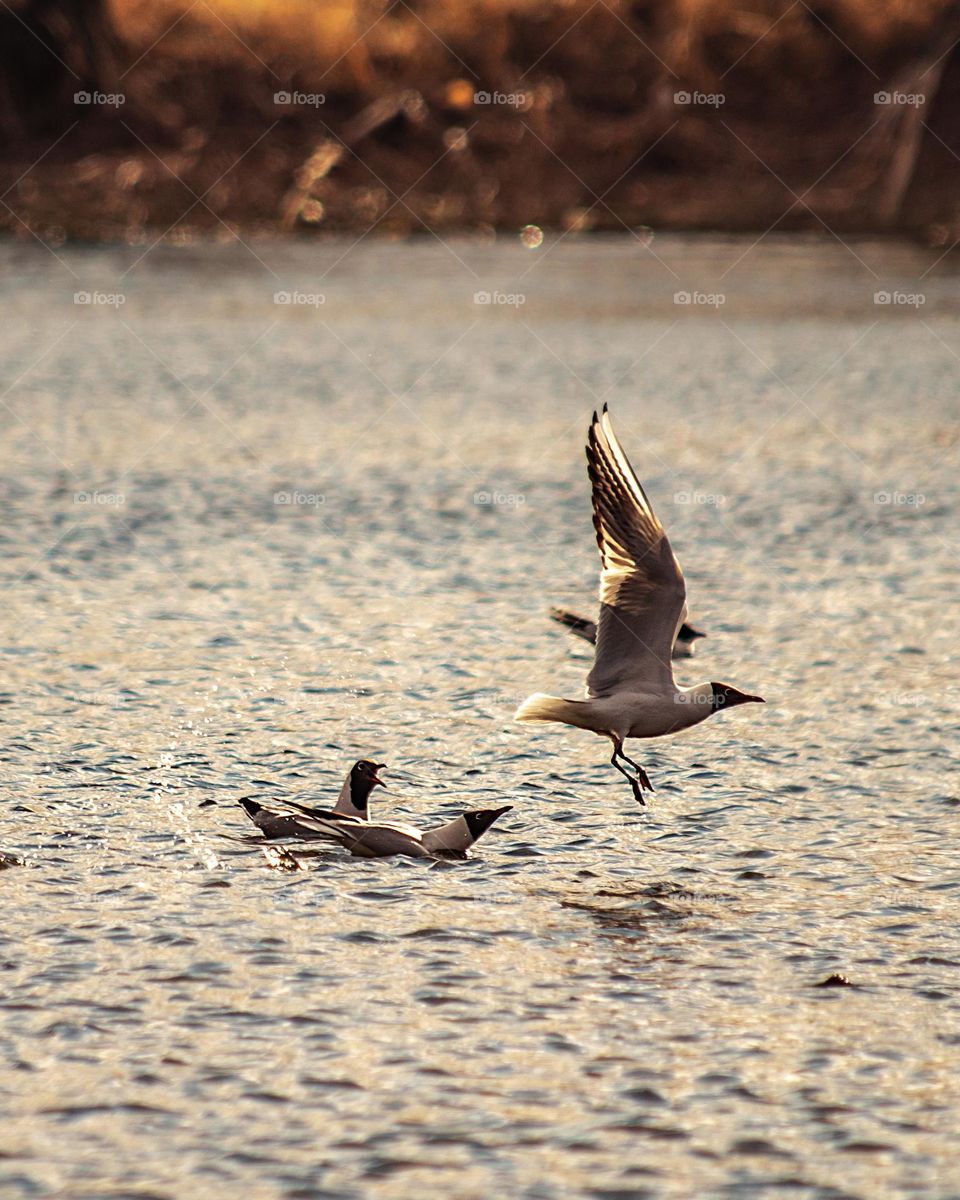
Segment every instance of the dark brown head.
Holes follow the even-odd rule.
[[[717,711],[750,702],[765,703],[764,698],[754,695],[746,694],[731,686],[716,682],[711,682],[713,711]]]
[[[512,809],[512,804],[496,809],[467,811],[462,814],[474,841],[478,840],[500,816]]]
[[[367,759],[361,759],[356,762],[350,773],[350,798],[353,805],[359,812],[366,812],[369,796],[375,786],[383,786],[386,790],[386,785],[379,775],[380,771],[386,769],[386,764],[379,764]]]
[[[699,630],[687,623],[683,623],[680,628],[677,634],[677,640],[688,643],[692,643],[697,639],[703,638],[707,636],[703,631]]]

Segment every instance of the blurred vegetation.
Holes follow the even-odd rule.
[[[651,226],[660,229],[909,231],[941,245],[960,235],[957,195],[960,4],[952,0],[466,0],[455,5],[433,0],[112,0],[10,0],[0,8],[1,226],[23,237],[145,240],[250,231],[515,229],[529,223],[573,231]],[[915,100],[877,104],[882,91]],[[282,93],[302,93],[303,103],[284,103]],[[78,104],[77,93],[108,99]]]

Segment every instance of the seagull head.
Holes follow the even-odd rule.
[[[678,639],[691,643],[697,639],[707,637],[706,633],[684,622],[677,635]]]
[[[764,698],[744,693],[732,686],[716,682],[711,682],[714,712],[727,708],[750,702],[765,703]]]
[[[386,785],[378,773],[386,768],[386,764],[379,764],[369,759],[362,759],[357,761],[351,771],[351,793],[356,804],[356,799],[361,798],[365,801],[375,786],[383,786],[386,790]]]
[[[474,841],[480,838],[500,816],[512,809],[512,804],[497,809],[477,810],[470,810],[462,814]]]

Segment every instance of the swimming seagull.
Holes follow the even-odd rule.
[[[331,811],[323,817],[309,815],[300,805],[301,812],[289,812],[284,801],[276,808],[267,807],[249,797],[238,801],[250,818],[264,833],[268,839],[295,839],[305,841],[330,841],[342,845],[355,856],[369,858],[402,855],[419,858],[466,858],[469,849],[499,817],[512,809],[510,805],[496,809],[467,811],[448,823],[427,831],[421,831],[411,825],[385,822],[370,822],[345,814]]]
[[[644,804],[643,788],[654,790],[644,769],[622,752],[625,738],[656,738],[696,725],[718,711],[749,702],[763,702],[762,697],[745,694],[730,685],[710,682],[683,689],[674,682],[671,655],[676,635],[686,616],[686,591],[683,575],[667,537],[615,435],[606,405],[600,417],[593,413],[586,450],[592,490],[594,523],[601,557],[600,597],[601,605],[594,665],[587,679],[585,700],[562,699],[537,692],[518,708],[514,720],[566,723],[610,738],[615,749],[610,762],[626,777],[638,802]],[[634,768],[633,776],[621,763]]]
[[[549,614],[553,620],[565,626],[574,634],[595,645],[597,637],[597,622],[557,607],[552,607]],[[694,657],[696,639],[706,637],[705,633],[684,622],[680,626],[672,651],[672,658],[677,659]]]
[[[369,820],[369,797],[374,787],[379,785],[386,790],[386,785],[378,773],[386,769],[386,764],[378,764],[366,758],[356,762],[347,774],[336,804],[333,808],[310,806],[288,799],[277,801],[283,811],[259,806],[260,818],[251,816],[267,836],[284,837],[283,833],[271,834],[270,830],[275,824],[280,829],[283,817],[289,818],[293,813],[321,819],[345,816],[362,821]],[[245,807],[247,800],[253,801],[255,797],[244,797],[237,801]]]

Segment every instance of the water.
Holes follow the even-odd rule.
[[[461,242],[74,249],[3,246],[3,827],[0,848],[28,862],[4,871],[0,1187],[4,1197],[491,1197],[959,1197],[960,949],[956,839],[957,370],[960,341],[952,266],[931,252],[867,243],[657,239],[648,249],[624,239],[547,239],[539,250]],[[692,619],[710,634],[679,678],[727,680],[768,699],[638,752],[658,790],[643,812],[590,734],[512,725],[513,705],[534,688],[576,695],[587,652],[544,618],[550,602],[590,609],[597,579],[582,448],[589,412],[604,400],[686,567]],[[297,874],[271,868],[234,798],[244,795],[332,798],[350,761],[365,753],[390,763],[394,792],[376,796],[380,811],[422,823],[467,807],[515,804],[463,865],[354,861],[332,849]],[[673,303],[680,291],[724,296],[723,303]],[[877,305],[876,291],[924,298]],[[124,301],[73,303],[79,291]],[[277,291],[324,301],[274,303]],[[856,986],[817,987],[832,972]]]

